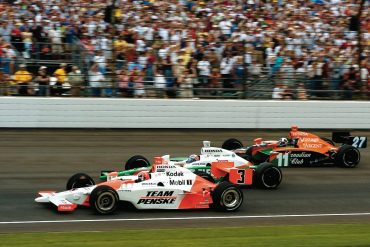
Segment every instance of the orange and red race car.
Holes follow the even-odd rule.
[[[243,204],[243,193],[237,186],[228,182],[222,182],[218,184],[213,183],[195,174],[191,171],[183,167],[167,164],[162,162],[162,158],[159,156],[150,171],[142,171],[136,175],[128,176],[118,176],[117,172],[110,173],[106,182],[95,184],[91,177],[83,173],[76,174],[70,178],[67,184],[67,191],[60,192],[50,191],[40,191],[38,196],[35,201],[41,203],[50,203],[55,205],[58,211],[73,211],[79,206],[85,206],[93,208],[98,214],[110,214],[116,211],[120,201],[126,202],[131,204],[138,209],[186,209],[213,208],[224,211],[235,211]],[[227,168],[233,169],[237,172],[238,168]]]
[[[349,132],[333,132],[332,136],[332,140],[315,135],[307,132],[299,131],[297,126],[292,126],[288,138],[281,138],[278,140],[272,140],[266,141],[261,138],[255,139],[253,145],[245,148],[239,140],[233,138],[227,140],[223,143],[222,148],[232,150],[237,154],[254,163],[269,162],[280,167],[321,166],[321,165],[334,164],[338,166],[350,168],[356,167],[359,163],[361,158],[359,149],[367,147],[367,137],[361,136],[351,136]],[[333,143],[342,143],[339,147]]]

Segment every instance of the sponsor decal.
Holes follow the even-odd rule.
[[[291,164],[296,165],[302,165],[304,163],[304,159],[292,158],[291,160]]]
[[[141,184],[145,186],[153,186],[157,185],[157,183],[149,182],[142,182]]]
[[[185,173],[176,171],[174,172],[168,172],[167,170],[166,175],[167,176],[171,177],[174,176],[184,176],[184,174]]]
[[[170,185],[175,185],[179,186],[184,185],[192,185],[193,183],[194,182],[190,179],[186,180],[170,180]]]
[[[196,163],[191,163],[191,165],[196,166],[206,166],[207,164],[208,163],[195,162]]]
[[[302,142],[319,142],[319,138],[301,138]]]
[[[301,152],[303,153],[291,153],[290,156],[292,158],[309,158],[311,157],[311,153]]]
[[[173,196],[174,192],[175,191],[147,191],[147,193],[145,197],[140,198],[137,204],[172,204],[175,202],[176,198],[176,196]]]
[[[204,149],[203,151],[206,153],[219,153],[224,151],[221,149]]]
[[[155,198],[151,199],[138,199],[140,200],[136,203],[139,204],[173,204],[175,202],[176,198]]]
[[[156,168],[159,169],[172,169],[177,167],[174,165],[157,165]]]
[[[308,143],[303,143],[303,147],[306,148],[322,148],[322,144],[318,144]]]

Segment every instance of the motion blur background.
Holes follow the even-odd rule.
[[[337,100],[369,100],[370,40],[370,1],[366,0],[168,0],[115,0],[111,1],[89,0],[2,0],[0,4],[0,96],[118,97],[177,98],[293,99],[304,100],[314,99]]]

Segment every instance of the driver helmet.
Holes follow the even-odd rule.
[[[288,139],[286,138],[280,138],[279,141],[279,146],[284,146],[288,144]]]
[[[197,161],[201,160],[200,159],[199,155],[193,154],[191,154],[187,160],[186,163],[191,163]]]
[[[149,171],[142,171],[138,173],[138,180],[141,181],[149,180],[150,178]]]

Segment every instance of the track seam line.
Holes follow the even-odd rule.
[[[370,215],[370,211],[365,213],[347,213],[325,214],[304,214],[282,215],[253,215],[247,216],[249,215],[233,216],[214,216],[192,217],[185,217],[151,218],[140,218],[122,219],[124,218],[118,219],[97,219],[75,220],[42,220],[36,221],[38,220],[28,221],[1,221],[0,225],[15,224],[31,224],[54,223],[72,223],[95,222],[108,222],[141,221],[160,221],[183,220],[203,220],[226,219],[250,219],[273,218],[277,218],[300,217],[324,217],[339,216],[337,217],[344,216],[363,216]]]

